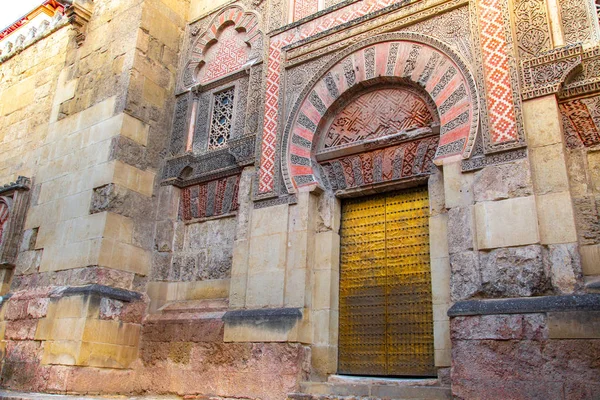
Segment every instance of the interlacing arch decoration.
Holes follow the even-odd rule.
[[[249,61],[250,50],[262,44],[262,34],[259,28],[259,18],[257,14],[251,11],[246,11],[238,5],[233,5],[224,9],[214,17],[208,29],[193,42],[189,61],[185,64],[182,81],[183,87],[187,88],[199,83],[206,83],[241,69]],[[213,61],[219,67],[209,75],[203,77],[199,76],[201,69],[207,69]]]
[[[299,187],[313,185],[318,181],[314,168],[315,153],[320,150],[316,144],[326,122],[328,110],[356,88],[365,87],[379,81],[401,82],[420,88],[432,102],[439,117],[439,143],[433,160],[439,164],[442,159],[460,154],[465,159],[470,156],[479,127],[479,97],[474,78],[461,56],[440,41],[425,35],[407,32],[381,35],[349,47],[325,66],[305,88],[294,107],[284,130],[281,155],[282,173],[288,191],[293,194]],[[424,152],[429,152],[423,144]]]

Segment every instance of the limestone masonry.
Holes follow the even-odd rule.
[[[39,0],[39,6],[0,33],[0,399],[31,399],[53,394],[85,396],[167,396],[190,399],[332,400],[385,399],[600,400],[600,1],[583,0]]]

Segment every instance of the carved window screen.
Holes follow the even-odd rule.
[[[210,127],[208,148],[209,150],[216,149],[226,146],[231,135],[234,105],[234,97],[235,87],[231,87],[220,92],[214,94],[211,122]]]

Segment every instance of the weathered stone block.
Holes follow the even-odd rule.
[[[174,230],[173,222],[169,221],[160,221],[156,223],[155,245],[155,249],[161,252],[167,252],[172,250],[172,244],[173,240]]]
[[[448,245],[448,253],[453,254],[470,250],[473,250],[474,246],[473,233],[473,209],[470,205],[466,207],[457,207],[449,210],[447,220],[447,233],[442,231],[441,235],[446,236]],[[443,237],[440,237],[437,241],[443,243]],[[439,247],[443,249],[443,245]],[[436,249],[433,253],[437,253]]]
[[[451,336],[453,340],[483,340],[487,339],[494,340],[502,340],[521,339],[523,335],[523,315],[485,315],[481,316],[458,317],[451,319]]]
[[[475,175],[473,186],[474,197],[476,202],[501,200],[510,198],[531,196],[533,193],[533,187],[528,160],[520,160],[512,163],[488,166],[483,169]]]
[[[553,287],[557,292],[565,294],[571,294],[580,288],[582,284],[582,279],[581,260],[578,249],[578,245],[575,243],[567,244],[549,245],[546,259],[545,261],[550,265],[546,268],[551,271],[551,279]]]
[[[481,291],[481,277],[479,269],[479,260],[476,252],[470,251],[461,253],[457,253],[450,256],[451,275],[450,278],[450,291],[452,301],[458,301],[467,299],[472,297]]]
[[[593,196],[584,196],[586,197],[574,198],[573,202],[577,232],[580,244],[585,245],[594,244],[600,242],[600,222],[598,216],[598,211],[595,199]]]
[[[533,245],[531,246],[499,249],[488,252],[481,252],[480,255],[482,291],[489,297],[526,297],[545,294],[551,289],[550,276],[544,265],[541,246]]]

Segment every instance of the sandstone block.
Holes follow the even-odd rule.
[[[560,143],[552,145],[530,149],[529,154],[529,158],[531,165],[533,182],[536,194],[543,194],[563,192],[569,189],[569,180],[568,178],[563,145]]]
[[[545,294],[551,289],[550,278],[543,261],[542,247],[537,245],[532,246],[496,249],[490,252],[482,252],[480,256],[482,287],[483,292],[490,297],[526,297]]]
[[[252,210],[251,223],[251,234],[253,237],[258,236],[270,235],[287,232],[288,224],[288,212],[289,206],[286,204],[272,207],[257,209]]]
[[[582,271],[584,275],[600,275],[600,245],[592,245],[588,246],[580,246],[579,252],[580,250]]]
[[[447,164],[445,163],[443,167],[444,193],[446,208],[463,207],[467,206],[473,203],[472,184],[474,176],[472,173],[463,173],[461,169],[461,162],[452,162]]]
[[[475,204],[475,230],[477,233],[477,244],[479,249],[490,249],[500,247],[518,246],[539,243],[538,222],[534,198],[531,196],[491,202],[484,202]]]
[[[600,312],[596,311],[574,311],[572,312],[554,312],[548,313],[548,327],[549,337],[553,339],[600,339]]]
[[[532,148],[554,144],[561,143],[563,139],[562,132],[561,118],[556,99],[554,95],[547,96],[534,99],[523,102],[523,115],[528,145]]]
[[[451,270],[449,259],[448,257],[445,258],[432,258],[431,261],[432,301],[433,301],[434,309],[436,305],[444,305],[450,302]],[[443,319],[447,319],[447,315],[446,317]]]
[[[573,205],[571,201],[570,192],[566,192],[549,194],[536,197],[537,207],[537,215],[539,223],[539,232],[542,245],[543,244],[572,243],[577,241],[577,237],[573,209]]]

